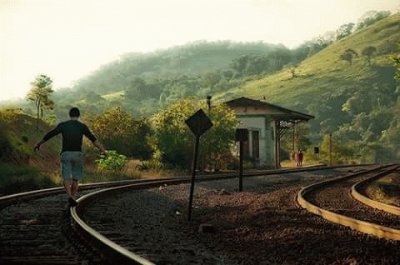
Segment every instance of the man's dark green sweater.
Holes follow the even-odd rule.
[[[82,142],[83,134],[90,139],[93,143],[97,140],[96,138],[85,124],[77,120],[68,120],[57,125],[54,129],[49,132],[44,136],[43,141],[46,141],[57,135],[61,133],[62,135],[62,152],[67,151],[82,151]]]

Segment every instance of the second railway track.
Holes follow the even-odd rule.
[[[386,175],[398,168],[398,164],[393,166],[376,168],[375,170],[370,170],[363,173],[351,174],[348,176],[311,185],[301,190],[298,195],[298,200],[301,205],[308,210],[328,220],[351,228],[362,232],[389,239],[400,240],[400,227],[399,216],[372,208],[362,203],[351,195],[353,187],[355,184],[372,177],[377,177]]]

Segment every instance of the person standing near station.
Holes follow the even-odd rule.
[[[79,121],[80,113],[79,108],[73,107],[69,112],[70,120],[59,123],[56,127],[45,135],[42,140],[37,143],[34,148],[34,151],[38,151],[41,145],[55,136],[61,133],[62,135],[62,149],[60,157],[61,173],[64,181],[64,185],[68,198],[69,206],[77,206],[76,197],[78,189],[78,183],[83,174],[83,159],[82,146],[83,134],[104,154],[105,150],[103,146],[91,132],[87,125]]]
[[[298,155],[298,166],[300,166],[301,168],[303,161],[303,154],[301,150],[299,148]]]

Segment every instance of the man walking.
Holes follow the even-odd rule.
[[[85,124],[79,121],[80,113],[79,109],[74,107],[69,111],[70,120],[59,123],[55,128],[47,133],[40,142],[37,143],[34,148],[35,151],[39,150],[41,145],[53,137],[61,133],[62,135],[62,149],[60,157],[61,170],[61,174],[64,180],[64,185],[70,206],[75,206],[78,204],[75,200],[78,189],[78,182],[81,178],[83,174],[83,164],[82,141],[84,134],[103,154],[105,150],[101,143],[100,143]]]

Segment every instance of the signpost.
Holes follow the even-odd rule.
[[[185,121],[188,126],[195,136],[195,142],[193,160],[192,173],[189,202],[188,211],[188,220],[190,221],[191,217],[191,213],[193,198],[196,169],[197,165],[198,149],[200,138],[200,136],[213,126],[212,122],[207,116],[201,108],[194,114]]]
[[[248,129],[236,129],[235,136],[236,141],[239,141],[240,146],[239,147],[239,191],[242,191],[243,187],[243,143],[247,141],[248,141]]]

